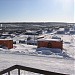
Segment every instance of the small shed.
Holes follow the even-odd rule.
[[[57,32],[57,34],[65,34],[65,29],[64,28],[60,28]]]
[[[42,47],[53,48],[58,48],[62,50],[63,48],[63,41],[59,39],[39,39],[37,42],[37,46],[38,48]]]
[[[75,30],[70,30],[70,34],[75,34]]]
[[[13,40],[4,39],[0,39],[0,45],[5,46],[9,49],[13,48]]]

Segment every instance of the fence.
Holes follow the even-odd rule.
[[[20,71],[22,70],[35,73],[47,75],[66,75],[68,74],[64,74],[52,72],[43,70],[33,68],[29,67],[27,67],[19,65],[15,65],[13,66],[12,66],[2,71],[0,71],[0,75],[7,73],[9,75],[11,75],[11,71],[16,70],[14,69],[18,69],[18,75],[21,75]]]

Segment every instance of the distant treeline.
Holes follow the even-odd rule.
[[[59,27],[63,27],[75,25],[74,23],[70,23],[58,22],[9,22],[5,23],[0,23],[0,29],[1,27],[3,31],[15,31],[19,30],[20,31],[24,31],[28,29],[33,30],[37,30],[46,28],[50,28]]]

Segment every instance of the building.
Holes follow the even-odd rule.
[[[9,49],[13,48],[13,40],[4,39],[0,39],[0,46],[4,46],[8,48]]]
[[[62,50],[63,48],[63,41],[59,39],[39,39],[37,43],[37,47],[40,48],[41,47],[54,48],[58,48]]]
[[[59,28],[59,31],[58,29],[57,34],[65,34],[65,29],[63,28]]]

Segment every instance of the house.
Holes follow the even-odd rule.
[[[13,48],[13,40],[4,39],[0,39],[0,46],[3,46],[4,48],[4,46],[8,48],[9,49]]]
[[[63,41],[59,39],[39,39],[37,42],[37,46],[38,48],[42,47],[53,48],[57,48],[62,50],[63,48]]]
[[[59,28],[59,31],[58,29],[57,34],[65,34],[65,29],[63,28]]]
[[[75,30],[70,30],[70,34],[75,34]]]

